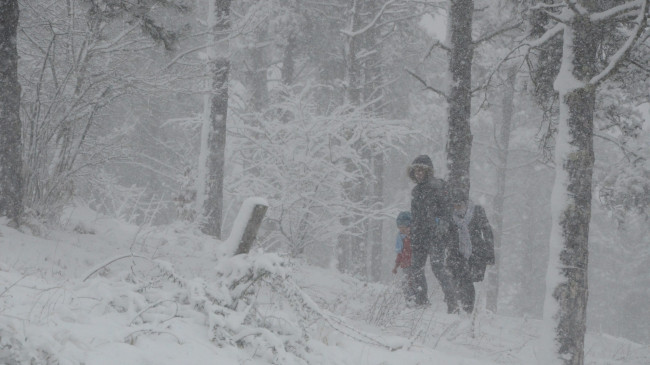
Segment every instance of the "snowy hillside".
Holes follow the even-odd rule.
[[[182,226],[140,228],[100,216],[95,212],[78,208],[65,214],[65,231],[50,231],[42,238],[7,227],[6,222],[0,223],[0,364],[161,364],[396,364],[535,364],[535,344],[539,322],[532,320],[477,314],[473,327],[470,319],[444,313],[439,298],[432,298],[432,306],[424,309],[406,309],[395,285],[368,284],[330,270],[260,252],[232,257],[219,251],[219,243]],[[586,348],[587,364],[650,364],[650,349],[622,339],[591,333]]]

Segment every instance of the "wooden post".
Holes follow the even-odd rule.
[[[255,239],[256,239],[257,233],[268,207],[268,206],[260,204],[256,204],[253,209],[252,213],[247,223],[241,238],[237,249],[235,255],[241,254],[249,252]]]

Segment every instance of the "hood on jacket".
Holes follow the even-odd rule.
[[[396,223],[397,227],[410,227],[411,225],[412,220],[412,216],[410,211],[403,211],[398,214],[398,215],[396,219]]]
[[[426,172],[426,176],[425,180],[431,180],[434,175],[434,171],[433,164],[431,158],[427,155],[421,155],[416,157],[408,168],[406,173],[413,182],[417,183],[419,182],[415,179],[414,170],[416,167],[420,167],[424,168]]]

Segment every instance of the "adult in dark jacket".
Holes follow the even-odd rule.
[[[451,242],[447,264],[455,279],[456,289],[455,295],[460,302],[462,309],[468,313],[473,311],[475,299],[475,293],[474,282],[482,281],[484,277],[486,266],[494,264],[495,260],[493,237],[492,230],[483,207],[476,205],[460,191],[455,191],[452,195],[453,205],[451,236]]]
[[[412,261],[412,269],[416,292],[416,304],[428,304],[428,291],[424,268],[428,256],[429,257],[433,273],[441,285],[450,314],[457,309],[455,293],[455,285],[451,274],[445,267],[445,254],[449,239],[448,235],[450,226],[450,199],[445,181],[434,177],[433,163],[427,154],[416,157],[408,169],[408,175],[416,184],[412,191],[411,212],[412,216],[411,233]]]

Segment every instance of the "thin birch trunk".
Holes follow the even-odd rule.
[[[517,70],[516,66],[511,66],[507,73],[507,78],[506,89],[502,101],[502,120],[498,134],[497,147],[497,164],[496,168],[497,176],[497,190],[493,201],[494,217],[494,236],[495,266],[488,271],[487,279],[486,308],[494,313],[498,311],[499,276],[501,261],[501,249],[503,237],[504,210],[506,183],[510,137],[512,126],[512,120],[514,109],[514,104],[515,86]]]
[[[360,217],[346,217],[341,220],[341,224],[348,228],[348,232],[342,234],[338,243],[338,257],[339,269],[345,272],[366,275],[365,267],[366,249],[365,241],[360,237],[365,237],[366,230],[360,222]],[[347,36],[345,46],[345,67],[346,101],[351,107],[358,107],[361,102],[361,66],[358,57],[360,46],[359,36]],[[352,34],[360,28],[363,0],[354,0],[350,6],[347,30]],[[346,183],[345,190],[348,199],[355,202],[359,201],[365,189],[361,187],[366,182],[360,181]],[[356,170],[355,166],[349,165],[345,167],[349,171]],[[353,224],[357,226],[353,229],[356,233],[350,232]]]

